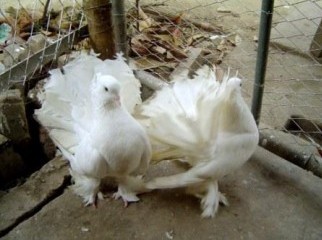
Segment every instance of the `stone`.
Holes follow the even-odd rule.
[[[7,68],[12,66],[13,64],[19,62],[17,61],[22,60],[26,58],[28,54],[28,51],[23,47],[18,44],[14,44],[16,43],[12,44],[11,44],[4,48],[4,58],[3,63]]]
[[[231,13],[231,10],[227,8],[223,7],[219,7],[217,10],[217,12],[222,13]]]
[[[32,53],[35,53],[43,49],[46,45],[46,37],[42,34],[36,34],[38,35],[33,35],[29,37],[28,42],[27,40],[28,46],[29,48]]]
[[[25,105],[24,100],[21,93],[18,89],[10,89],[0,94],[0,133],[7,137],[15,143],[18,143],[22,141],[30,138],[25,110]]]

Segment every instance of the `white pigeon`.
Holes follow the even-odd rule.
[[[74,191],[83,198],[86,205],[92,204],[96,205],[97,198],[102,196],[99,189],[101,179],[107,176],[114,177],[118,183],[118,191],[114,194],[115,198],[122,198],[125,204],[140,200],[136,195],[144,191],[144,181],[138,176],[145,173],[148,167],[151,156],[151,146],[145,130],[130,114],[136,105],[141,103],[140,92],[140,83],[134,76],[131,70],[119,54],[115,60],[107,60],[103,61],[93,55],[82,54],[78,57],[64,66],[63,71],[55,69],[50,72],[51,76],[45,87],[45,99],[40,110],[35,110],[35,117],[41,124],[47,128],[51,137],[63,154],[70,162],[70,171],[75,183],[73,187]]]
[[[220,202],[228,206],[228,202],[224,195],[219,192],[218,182],[221,178],[242,166],[254,152],[258,143],[259,137],[258,129],[251,113],[241,94],[241,80],[236,77],[225,76],[222,82],[217,81],[215,73],[211,68],[205,66],[197,71],[196,76],[192,79],[185,79],[179,76],[174,83],[157,91],[153,98],[141,104],[138,114],[146,128],[151,140],[153,152],[152,162],[164,159],[180,159],[190,164],[190,169],[182,173],[170,176],[156,178],[147,183],[147,189],[158,189],[187,187],[187,192],[201,198],[202,217],[214,217],[217,211]]]

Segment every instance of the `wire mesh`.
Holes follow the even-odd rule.
[[[253,84],[257,51],[260,10],[261,1],[249,0],[162,0],[157,1],[145,0],[126,0],[127,39],[131,66],[137,70],[146,71],[165,81],[171,80],[175,74],[186,69],[191,73],[203,64],[218,65],[224,69],[230,68],[232,73],[237,72],[244,79],[243,92],[246,101],[250,104]],[[260,129],[274,129],[294,134],[293,144],[303,144],[295,135],[300,136],[306,140],[305,144],[321,149],[322,95],[322,68],[318,58],[312,56],[312,45],[315,56],[319,56],[321,48],[321,38],[318,31],[322,14],[322,0],[282,0],[275,3],[269,56],[268,60]],[[45,55],[51,54],[51,58],[57,58],[60,54],[62,38],[87,24],[82,9],[82,0],[63,1],[59,0],[20,0],[16,1],[2,1],[0,16],[2,28],[6,22],[12,29],[10,37],[1,42],[0,72],[10,71],[7,83],[2,78],[0,88],[5,88],[9,82],[22,81],[35,76],[37,67],[45,67],[44,75],[54,66],[49,65]],[[29,69],[28,59],[36,53],[29,44],[30,36],[36,37],[39,33],[43,37],[41,50],[42,54],[38,57],[33,69]],[[27,61],[18,77],[10,69],[24,60]],[[67,41],[68,49],[90,48],[87,42],[77,47],[73,46],[73,35]],[[46,46],[57,43],[51,53],[45,52]],[[8,54],[6,48],[14,45],[14,54]],[[20,47],[28,50],[18,54]],[[24,28],[24,21],[29,22],[28,28]]]
[[[322,49],[321,34],[319,24],[321,28],[322,10],[321,1],[278,1],[275,5],[272,30],[271,34],[270,53],[268,61],[264,96],[262,110],[262,122],[282,131],[301,137],[301,139],[294,137],[290,143],[296,145],[316,146],[316,151],[312,153],[320,157],[321,152],[322,120],[322,71],[320,59],[317,58]]]
[[[143,62],[142,67],[163,79],[168,80],[182,67],[195,68],[203,64],[215,64],[227,69],[238,70],[240,76],[245,80],[243,88],[246,100],[250,102],[255,72],[255,64],[258,48],[258,36],[261,1],[241,1],[235,0],[213,1],[181,1],[169,0],[167,1],[153,2],[149,1],[129,2],[128,23],[132,57],[139,63]],[[289,145],[298,146],[307,146],[311,153],[319,157],[321,152],[322,106],[322,69],[318,57],[321,51],[321,31],[318,31],[322,15],[322,1],[290,1],[277,1],[274,6],[273,23],[271,31],[271,38],[264,91],[260,129],[274,137],[276,130],[282,132],[289,133],[287,140]],[[162,34],[170,35],[170,41],[188,56],[176,57],[172,60],[167,57],[168,51],[172,52],[161,44],[159,37]],[[196,60],[197,66],[186,64],[192,56]],[[194,50],[202,48],[203,50],[198,57],[193,54]],[[158,21],[155,28],[149,21]],[[212,29],[205,29],[201,27],[209,24]],[[138,7],[142,9],[143,14],[138,13]],[[159,33],[160,28],[167,31]],[[177,45],[176,40],[181,42]]]
[[[53,59],[57,59],[62,52],[65,52],[72,48],[75,37],[74,31],[81,29],[86,23],[83,12],[81,11],[82,1],[72,1],[30,0],[17,0],[15,1],[2,1],[0,8],[0,66],[0,91],[5,90],[12,84],[18,82],[22,82],[26,83],[26,80],[38,79],[44,77],[53,66]]]

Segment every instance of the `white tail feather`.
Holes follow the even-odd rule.
[[[41,109],[36,110],[34,116],[49,132],[50,136],[63,153],[68,154],[65,156],[68,160],[73,152],[73,150],[82,138],[87,135],[91,125],[91,119],[93,115],[93,108],[91,102],[91,89],[93,78],[96,73],[111,75],[121,82],[122,87],[121,90],[121,99],[128,111],[131,113],[136,105],[141,103],[140,92],[140,82],[135,78],[131,69],[129,68],[121,54],[117,55],[116,59],[103,61],[93,54],[82,53],[69,63],[67,63],[62,69],[54,69],[50,71],[51,76],[44,86],[44,90],[41,94],[46,96]]]
[[[174,175],[163,177],[159,177],[152,180],[146,184],[146,187],[151,190],[156,189],[177,188],[181,187],[185,187],[205,181],[205,179],[198,177],[193,173],[189,171],[186,172]]]
[[[207,65],[198,70],[193,79],[180,79],[171,85],[158,91],[153,98],[149,100],[141,106],[140,110],[145,119],[142,122],[147,128],[153,144],[158,146],[154,152],[154,156],[153,160],[160,160],[160,156],[168,158],[173,154],[173,149],[177,149],[176,154],[183,156],[193,155],[199,147],[212,144],[209,140],[215,139],[216,127],[217,129],[216,119],[218,104],[216,97],[220,87],[220,83],[216,79],[216,75]]]

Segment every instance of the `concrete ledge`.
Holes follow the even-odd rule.
[[[69,181],[68,162],[59,157],[58,157],[45,164],[39,171],[35,173],[22,185],[14,188],[0,198],[0,237],[4,235],[17,225],[39,210],[52,199],[61,194]]]

